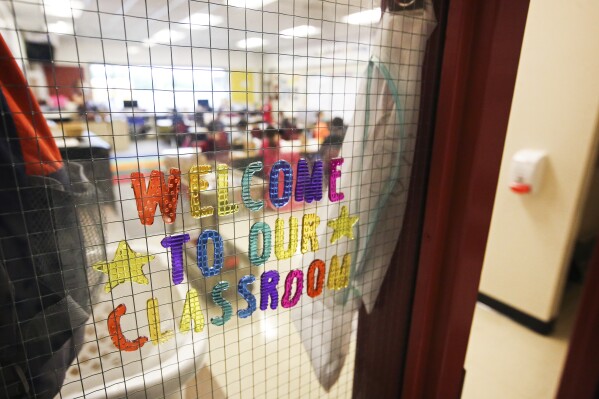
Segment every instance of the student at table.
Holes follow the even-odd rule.
[[[313,129],[313,137],[318,140],[319,143],[323,143],[324,141],[330,134],[329,128],[327,124],[323,119],[323,114],[320,110],[317,114],[317,120],[315,125]]]

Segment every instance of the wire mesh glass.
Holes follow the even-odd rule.
[[[362,264],[389,257],[402,225],[403,211],[388,213],[388,205],[404,210],[416,133],[424,45],[435,18],[422,2],[394,2],[394,12],[383,17],[377,0],[245,0],[201,1],[173,0],[3,0],[0,4],[0,32],[20,66],[54,136],[65,165],[86,177],[70,179],[69,188],[79,188],[74,204],[79,234],[71,244],[80,249],[88,280],[83,289],[91,310],[73,360],[55,373],[65,376],[57,398],[167,397],[171,398],[352,397],[357,309],[364,302],[368,308],[374,301],[386,268],[362,268]],[[298,197],[298,181],[305,183]],[[306,166],[308,177],[299,173]],[[61,210],[51,209],[60,219]]]

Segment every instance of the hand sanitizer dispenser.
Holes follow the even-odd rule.
[[[539,191],[546,162],[547,155],[545,151],[528,149],[524,149],[515,153],[512,159],[510,174],[510,180],[509,187],[514,193],[521,194],[532,194]]]

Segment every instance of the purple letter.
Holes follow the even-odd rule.
[[[165,248],[171,248],[172,277],[173,283],[176,285],[180,284],[183,280],[183,249],[184,243],[190,240],[189,234],[181,234],[179,235],[174,235],[169,237],[165,237],[161,242],[161,245]]]
[[[297,304],[302,294],[303,286],[303,272],[298,269],[293,270],[287,275],[285,283],[285,290],[283,296],[281,300],[281,305],[285,308],[291,308]],[[290,299],[292,288],[294,278],[297,280],[297,288],[294,296]]]
[[[307,161],[303,158],[299,160],[297,167],[297,178],[295,190],[295,200],[298,202],[304,201],[310,204],[313,200],[320,201],[322,198],[323,165],[322,160],[316,160],[314,163],[311,177],[310,175]]]
[[[271,271],[264,272],[261,276],[261,288],[260,286],[261,296],[260,309],[263,311],[267,309],[268,305],[269,297],[271,298],[271,302],[270,306],[273,310],[277,308],[278,304],[278,292],[276,286],[279,280],[279,273],[275,270],[269,270]]]

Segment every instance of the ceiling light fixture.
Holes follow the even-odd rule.
[[[52,23],[48,24],[48,32],[50,33],[61,34],[73,34],[73,27],[71,24],[64,21],[59,21]]]
[[[255,48],[260,47],[266,44],[267,44],[267,42],[260,38],[256,37],[253,37],[238,41],[236,44],[238,48],[247,49]]]
[[[222,17],[205,13],[195,13],[190,16],[184,19],[180,22],[187,24],[190,24],[191,29],[196,30],[206,30],[209,26],[213,26],[217,25],[221,23],[223,19]]]
[[[127,51],[129,55],[132,55],[139,54],[141,50],[139,46],[136,46],[130,45],[128,46],[127,47]]]
[[[83,3],[78,0],[44,0],[41,6],[46,15],[64,18],[78,18],[82,13]]]
[[[145,39],[144,42],[146,46],[150,47],[156,44],[169,44],[169,43],[181,40],[185,37],[185,34],[179,31],[174,30],[166,28],[161,30],[157,32],[148,39]]]
[[[282,30],[280,33],[285,38],[289,39],[293,37],[306,37],[314,35],[320,32],[319,28],[309,25],[302,25]]]
[[[244,8],[259,9],[269,4],[276,2],[278,0],[224,0],[224,4],[231,6]]]
[[[350,14],[346,16],[341,20],[346,23],[356,25],[367,25],[375,23],[379,21],[381,17],[381,8],[374,8],[376,9],[367,10]]]

